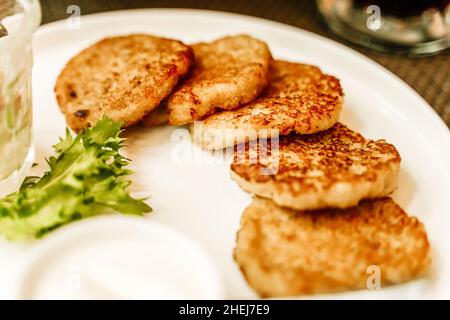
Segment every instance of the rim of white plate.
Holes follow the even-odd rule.
[[[275,21],[248,15],[213,10],[199,9],[171,8],[146,8],[144,9],[138,9],[118,10],[82,15],[83,24],[90,23],[98,23],[98,18],[102,18],[102,23],[106,23],[104,19],[113,18],[126,14],[127,15],[157,14],[176,15],[184,16],[187,14],[205,14],[220,19],[238,19],[241,21],[244,19],[253,24],[261,24],[278,29],[283,29],[287,36],[302,37],[308,37],[308,41],[314,41],[321,44],[322,46],[331,47],[339,53],[352,56],[358,58],[353,62],[368,68],[377,75],[386,79],[390,82],[383,87],[394,85],[410,98],[416,99],[416,101],[426,107],[419,112],[425,112],[430,121],[433,121],[440,133],[446,135],[447,144],[450,146],[450,130],[444,122],[430,105],[412,88],[403,80],[386,68],[359,52],[338,42],[315,33],[300,28]],[[41,37],[55,31],[65,23],[65,20],[59,20],[47,24],[41,25],[35,35],[35,37]],[[450,157],[450,150],[447,155]]]

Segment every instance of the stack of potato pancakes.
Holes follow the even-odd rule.
[[[161,125],[190,125],[194,142],[208,151],[234,147],[231,176],[243,190],[253,195],[253,202],[243,211],[234,256],[247,282],[261,297],[275,297],[371,288],[404,282],[423,276],[430,267],[429,242],[423,225],[416,218],[408,216],[389,196],[397,189],[401,158],[395,147],[384,140],[370,140],[339,122],[344,96],[339,80],[310,65],[274,59],[266,43],[247,35],[227,36],[209,43],[185,44],[179,41],[141,34],[105,38],[70,59],[58,78],[55,87],[56,98],[69,126],[76,131],[92,126],[104,116],[123,123],[125,127],[141,124],[151,127]]]

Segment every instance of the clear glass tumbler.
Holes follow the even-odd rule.
[[[425,0],[403,1],[381,0],[316,0],[318,9],[328,26],[338,35],[350,41],[378,51],[399,53],[411,55],[428,55],[437,53],[450,47],[450,0]]]
[[[0,196],[4,196],[18,187],[32,165],[34,154],[32,139],[32,109],[31,86],[32,58],[32,35],[39,25],[41,20],[41,10],[38,0],[0,0]]]

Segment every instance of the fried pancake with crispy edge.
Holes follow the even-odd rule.
[[[430,252],[429,244],[423,224],[417,219],[409,216],[390,198],[363,201],[359,206],[348,209],[327,209],[313,212],[303,211],[295,211],[279,207],[269,200],[256,198],[245,211],[241,219],[241,227],[238,233],[234,256],[250,286],[262,297],[274,297],[333,292],[347,290],[367,289],[368,283],[372,286],[377,284],[375,278],[370,278],[371,275],[380,275],[381,286],[402,283],[425,275],[430,264]]]
[[[126,127],[138,122],[151,111],[160,104],[163,99],[170,94],[180,78],[188,72],[193,60],[193,53],[191,48],[179,41],[140,34],[114,37],[104,39],[94,44],[73,57],[65,66],[58,78],[55,87],[56,99],[70,127],[76,131],[93,125],[105,115],[116,121],[122,121]]]
[[[246,35],[238,35],[221,38],[209,43],[200,43],[192,45],[195,55],[195,64],[190,75],[176,90],[170,97],[168,102],[169,122],[173,125],[184,125],[203,118],[220,110],[232,110],[255,99],[267,85],[269,65],[271,58],[270,50],[264,42]]]
[[[209,117],[202,121],[200,126],[191,128],[195,143],[206,149],[219,149],[250,140],[255,136],[264,135],[270,136],[274,132],[280,135],[285,135],[295,132],[302,134],[310,134],[325,130],[333,126],[339,119],[344,95],[339,80],[332,76],[322,73],[320,69],[314,66],[277,60],[271,64],[270,73],[270,82],[269,86],[258,99],[236,110],[220,112]]]
[[[243,190],[264,197],[269,198],[279,205],[299,210],[316,209],[330,207],[344,208],[353,206],[363,199],[387,196],[396,189],[398,180],[401,158],[395,147],[383,140],[366,140],[362,135],[349,129],[341,123],[337,123],[332,129],[312,135],[292,135],[280,137],[279,143],[274,139],[273,147],[269,139],[267,144],[260,143],[250,146],[248,144],[236,146],[233,162],[231,166],[232,177]]]

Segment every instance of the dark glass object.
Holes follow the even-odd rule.
[[[328,26],[338,35],[352,42],[380,51],[397,52],[412,55],[422,55],[433,54],[450,47],[450,0],[426,0],[404,1],[374,0],[316,0],[318,8]]]

